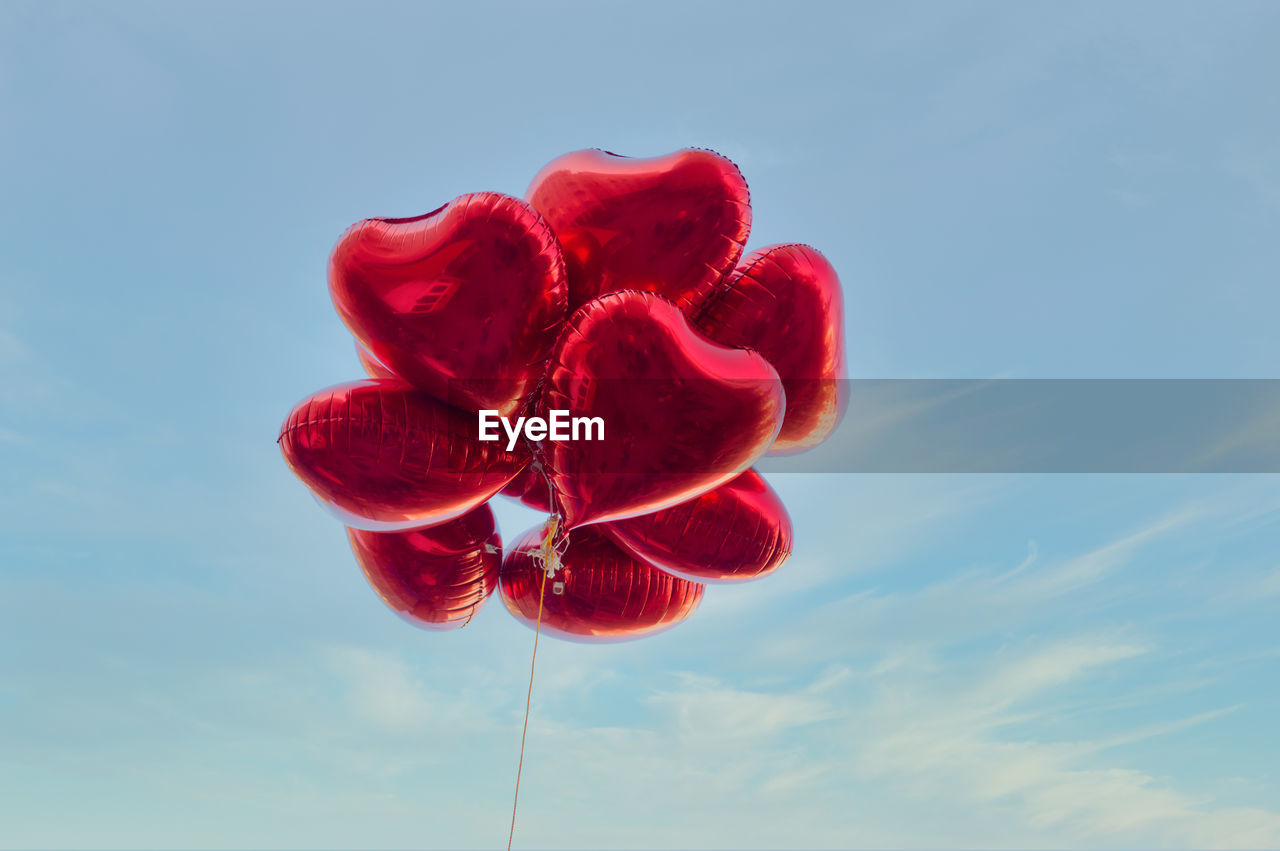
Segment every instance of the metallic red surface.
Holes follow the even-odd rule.
[[[439,523],[466,513],[499,491],[528,462],[528,455],[503,451],[505,444],[479,441],[475,417],[451,408],[399,380],[364,380],[336,386],[313,395],[296,405],[284,422],[278,442],[290,468],[325,506],[348,525],[373,530],[397,530]]]
[[[335,247],[330,264],[330,289],[337,311],[360,343],[382,364],[434,397],[465,410],[494,409],[511,415],[533,389],[565,316],[567,290],[560,250],[547,224],[521,200],[493,193],[465,195],[431,213],[410,219],[368,219],[350,228]]]
[[[483,505],[458,518],[429,528],[395,532],[377,532],[348,528],[348,534],[355,557],[366,577],[383,602],[408,622],[424,628],[441,630],[458,628],[467,624],[495,589],[502,560],[502,544],[491,509]]]
[[[575,641],[606,642],[639,638],[664,630],[687,618],[699,604],[705,586],[672,576],[629,556],[593,527],[573,531],[559,571],[546,581],[541,629],[555,636]],[[509,547],[501,569],[499,586],[504,605],[517,618],[532,628],[538,616],[539,594],[544,572],[541,561],[535,557],[542,544],[544,529],[532,529]],[[555,593],[556,583],[563,583],[560,594]]]
[[[757,578],[773,572],[786,560],[791,551],[792,529],[789,517],[779,497],[755,470],[749,470],[733,480],[694,499],[652,514],[602,524],[598,527],[630,554],[679,577],[700,582],[737,582]]]
[[[698,333],[676,305],[652,293],[628,292],[607,295],[580,308],[567,324],[549,363],[541,410],[567,409],[572,415],[604,418],[605,440],[545,440],[537,446],[568,528],[648,513],[683,502],[727,482],[745,470],[772,445],[784,413],[785,396],[776,372],[758,353],[721,346]]]
[[[787,391],[786,418],[770,455],[792,453],[815,447],[835,429],[847,406],[844,355],[843,304],[840,282],[832,266],[819,252],[809,246],[792,244],[768,247],[750,254],[724,282],[704,288],[697,296],[690,314],[701,331],[722,344],[758,350],[777,370]]]
[[[575,151],[550,162],[534,179],[525,196],[547,221],[563,246],[570,286],[570,310],[605,293],[630,289],[653,291],[681,303],[701,287],[712,284],[731,271],[741,255],[750,230],[751,213],[748,189],[739,169],[729,160],[709,150],[687,149],[654,158],[631,158],[596,150]]]
[[[358,341],[355,345],[357,357],[364,371],[370,378],[379,379],[399,379],[397,375],[380,362],[361,345]]]
[[[500,492],[504,495],[517,500],[528,507],[538,511],[551,513],[550,492],[547,481],[531,465],[526,467],[507,485]]]

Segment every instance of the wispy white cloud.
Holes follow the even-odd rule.
[[[397,733],[429,726],[439,706],[448,704],[434,695],[420,682],[410,674],[408,667],[400,660],[358,648],[332,647],[328,654],[332,667],[348,684],[346,700],[353,713],[362,721],[390,733]]]
[[[1201,507],[1170,512],[1077,555],[1056,556],[1033,544],[1013,567],[972,570],[913,589],[850,597],[788,627],[802,653],[770,654],[775,638],[761,633],[751,618],[724,618],[716,626],[749,666],[681,667],[682,634],[610,648],[544,643],[529,733],[518,835],[531,847],[1020,847],[1025,848],[1266,847],[1280,841],[1280,815],[1262,807],[1231,806],[1145,764],[1138,743],[1224,722],[1238,701],[1201,705],[1190,711],[1168,711],[1160,686],[1131,676],[1166,657],[1158,637],[1131,623],[1084,625],[1062,617],[1081,598],[1113,586],[1150,547],[1218,515]],[[134,771],[163,776],[172,764],[190,765],[192,786],[214,803],[199,812],[210,840],[228,848],[279,835],[281,844],[318,847],[327,836],[372,848],[420,845],[423,822],[449,826],[438,842],[457,847],[493,845],[508,816],[531,635],[497,612],[478,630],[428,637],[406,629],[393,651],[375,642],[324,643],[238,671],[193,672],[191,687],[153,699],[140,693],[112,716],[121,728],[142,712],[171,726],[174,744],[162,753],[133,750]],[[242,783],[244,759],[270,773],[276,765],[296,768]],[[273,833],[273,816],[286,811],[299,819],[289,831]],[[234,804],[236,834],[212,818]],[[978,636],[998,636],[980,652],[964,650]],[[930,623],[955,608],[977,610],[954,620]],[[290,779],[298,765],[315,776],[314,783]],[[155,826],[156,846],[180,831]],[[490,664],[459,666],[454,652]],[[212,750],[187,750],[197,740]]]
[[[609,825],[627,818],[630,838],[636,844],[755,847],[802,842],[807,847],[935,847],[1114,848],[1273,847],[1280,839],[1280,813],[1260,808],[1223,806],[1107,753],[1120,745],[1213,723],[1233,710],[1227,707],[1095,738],[1065,739],[1029,735],[1027,728],[1056,718],[1061,710],[1054,697],[1140,660],[1152,650],[1136,643],[1077,637],[1033,646],[1000,663],[969,662],[939,678],[936,665],[900,661],[860,677],[841,670],[784,689],[753,689],[701,675],[682,675],[644,701],[650,711],[639,725],[581,726],[569,718],[539,719],[531,730],[535,758],[526,837],[569,847],[587,847],[607,840]],[[575,823],[575,841],[568,841],[544,812],[549,806]],[[782,812],[790,819],[787,834],[775,821]],[[649,823],[636,806],[661,817]],[[553,782],[554,792],[538,789]]]
[[[1099,845],[1110,847],[1199,847],[1232,848],[1273,847],[1280,839],[1280,813],[1268,810],[1217,806],[1188,794],[1142,770],[1109,762],[1102,751],[1137,738],[1171,734],[1193,725],[1209,723],[1233,710],[1229,707],[1134,731],[1131,735],[1079,741],[1045,741],[1009,735],[1006,726],[1054,716],[1055,707],[1035,704],[1053,688],[1088,678],[1092,671],[1130,661],[1145,652],[1137,646],[1082,639],[1048,645],[1020,658],[994,668],[954,692],[941,692],[925,677],[905,686],[901,679],[883,686],[870,714],[875,724],[863,728],[872,744],[860,753],[859,767],[900,786],[921,799],[967,800],[972,807],[1010,806],[1034,843],[1056,847]],[[980,844],[1005,844],[1000,836],[973,837]]]
[[[1031,541],[1027,557],[1011,570],[968,569],[958,563],[946,577],[915,589],[889,591],[861,590],[820,606],[810,619],[814,628],[782,638],[762,639],[760,653],[772,659],[828,657],[856,650],[877,650],[887,643],[897,646],[941,646],[984,635],[989,635],[1040,619],[1046,606],[1063,597],[1105,585],[1105,593],[1115,594],[1120,585],[1102,583],[1129,563],[1141,547],[1167,536],[1185,533],[1191,524],[1205,516],[1205,509],[1195,507],[1178,510],[1159,517],[1114,540],[1081,554],[1048,560]]]
[[[694,794],[709,813],[737,806],[744,848],[777,840],[762,818],[785,797],[791,819],[805,814],[809,847],[865,847],[870,845],[1059,848],[1116,847],[1273,847],[1280,839],[1280,811],[1220,803],[1144,768],[1126,746],[1217,722],[1241,708],[1232,704],[1128,728],[1105,724],[1106,731],[1082,738],[1050,733],[1081,712],[1081,699],[1095,683],[1107,683],[1107,699],[1084,704],[1089,713],[1105,713],[1138,703],[1157,716],[1167,696],[1157,683],[1119,687],[1131,670],[1163,654],[1157,644],[1125,624],[1098,632],[1020,641],[994,654],[955,654],[954,648],[983,635],[1005,635],[1062,611],[1062,600],[1113,588],[1145,548],[1221,519],[1221,506],[1209,504],[1176,509],[1080,555],[1047,560],[1032,542],[1025,560],[1010,570],[971,571],[914,590],[848,596],[794,637],[809,650],[830,648],[829,657],[847,657],[862,647],[891,648],[859,674],[839,665],[807,682],[763,689],[689,674],[649,697],[646,727],[584,732],[562,722],[552,734],[562,770],[589,763],[578,748],[607,747],[611,764],[627,767],[624,787],[663,811]],[[756,654],[761,679],[783,677],[797,647]],[[675,819],[653,841],[674,835],[697,844],[696,829]],[[583,795],[598,782],[588,773],[570,785]],[[894,627],[901,620],[911,623],[914,640]],[[777,639],[762,637],[757,648],[778,647]]]
[[[749,742],[759,741],[794,728],[807,726],[833,717],[833,711],[827,699],[804,691],[787,693],[770,693],[746,691],[726,686],[711,677],[686,674],[680,676],[680,688],[660,691],[649,698],[648,703],[671,720],[679,734],[686,737],[701,738],[708,729],[720,728],[722,736],[739,738]]]

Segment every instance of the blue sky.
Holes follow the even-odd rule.
[[[0,847],[191,848],[496,848],[505,838],[532,634],[493,604],[465,631],[438,635],[410,629],[381,606],[354,566],[340,525],[318,509],[282,464],[273,439],[289,406],[313,390],[360,374],[349,339],[327,300],[323,269],[332,242],[354,219],[422,213],[467,190],[521,192],[544,161],[590,145],[643,156],[694,144],[719,149],[742,166],[755,201],[752,246],[802,239],[827,253],[845,281],[851,374],[858,377],[1276,377],[1280,193],[1279,8],[1269,3],[979,4],[221,4],[8,2],[0,13],[0,537]],[[694,620],[652,640],[613,646],[542,644],[516,840],[528,848],[1083,848],[1280,847],[1280,643],[1273,620],[1280,597],[1280,491],[1274,476],[775,476],[795,521],[797,551],[767,582],[711,590]],[[510,539],[538,518],[506,504],[498,519]]]

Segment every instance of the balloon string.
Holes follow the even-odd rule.
[[[541,575],[538,613],[535,628],[535,635],[530,668],[530,676],[522,731],[521,742],[513,802],[513,807],[508,844],[508,851],[512,848],[524,754],[530,710],[537,651],[544,605],[546,579],[554,571],[558,559],[552,544],[557,524],[553,518],[544,538],[539,560],[544,566]]]

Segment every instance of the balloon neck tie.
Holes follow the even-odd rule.
[[[553,578],[561,566],[560,547],[561,542],[558,536],[560,517],[552,516],[546,525],[543,540],[538,555],[538,560],[545,572],[545,578]]]

